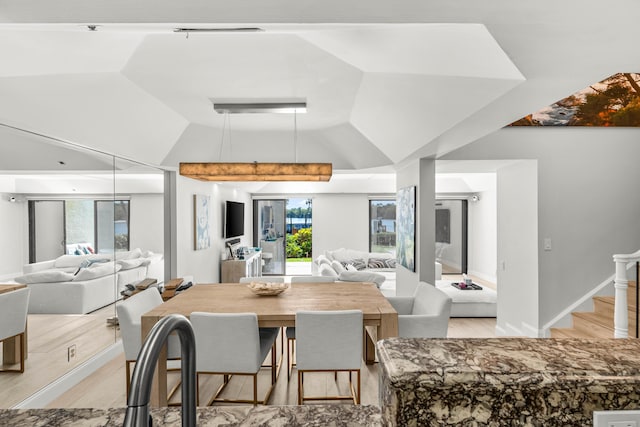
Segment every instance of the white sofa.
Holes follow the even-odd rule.
[[[339,280],[357,280],[358,275],[352,275],[341,270],[349,268],[361,272],[372,273],[382,276],[381,284],[376,283],[384,295],[389,296],[396,296],[396,261],[395,254],[374,252],[367,252],[350,249],[341,248],[336,250],[326,251],[317,257],[312,263],[312,274],[336,277]],[[435,265],[436,270],[435,275],[437,280],[441,280],[442,268],[440,263],[436,262]],[[363,273],[362,277],[366,277]]]
[[[31,290],[28,313],[33,314],[85,314],[112,303],[121,297],[120,292],[128,285],[149,277],[162,281],[163,275],[164,263],[162,254],[155,254],[136,249],[128,252],[118,252],[114,260],[111,254],[63,255],[53,260],[29,264],[23,266],[23,275],[14,279],[16,282],[26,284]]]

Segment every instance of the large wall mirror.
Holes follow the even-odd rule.
[[[27,285],[31,290],[27,324],[28,350],[24,373],[0,375],[0,408],[33,407],[45,390],[97,355],[115,347],[120,337],[119,329],[115,321],[117,304],[121,301],[128,285],[134,286],[141,280],[151,278],[161,282],[164,278],[164,207],[164,182],[162,170],[17,129],[2,126],[0,132],[0,228],[3,239],[0,243],[0,283],[7,284],[14,282]]]

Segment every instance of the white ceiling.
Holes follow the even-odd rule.
[[[364,176],[381,171],[388,172],[418,157],[438,157],[497,130],[517,119],[613,73],[640,71],[640,52],[635,45],[640,35],[640,1],[620,0],[614,8],[593,0],[517,2],[510,0],[412,0],[404,2],[306,1],[159,1],[31,0],[0,0],[0,123],[71,142],[147,164],[175,168],[180,161],[332,161],[337,174],[348,172]],[[97,170],[109,165],[108,159],[88,160],[85,155],[55,147],[35,148],[43,138],[0,127],[0,171],[46,170],[51,171],[77,170],[73,163],[91,162],[82,169]],[[226,125],[224,116],[213,112],[212,100],[270,101],[286,99],[306,99],[308,114],[292,115],[232,115]],[[265,30],[253,33],[173,33],[173,27],[207,27],[256,26]],[[98,24],[97,31],[89,31],[85,24]]]

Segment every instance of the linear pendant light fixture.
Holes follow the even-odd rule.
[[[216,162],[214,163],[180,163],[179,175],[203,181],[329,181],[332,175],[332,163],[260,163]],[[306,113],[306,102],[266,102],[264,103],[214,103],[214,111],[223,114],[281,113]],[[294,127],[294,154],[296,149],[297,121]]]

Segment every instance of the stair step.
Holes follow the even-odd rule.
[[[594,338],[594,336],[586,333],[582,331],[571,328],[551,328],[551,338]]]
[[[613,318],[599,313],[591,312],[572,312],[574,330],[575,329],[596,337],[613,337],[614,333],[614,325]]]
[[[594,312],[602,312],[608,314],[610,314],[612,318],[613,316],[615,304],[615,298],[612,296],[597,296],[593,297],[594,307]],[[629,302],[628,306],[628,310],[630,318],[635,318],[635,303]]]

